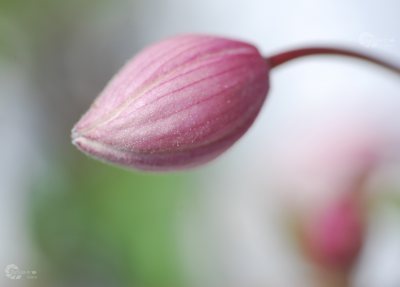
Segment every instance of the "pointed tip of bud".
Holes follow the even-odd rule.
[[[217,37],[198,35],[188,35],[168,39],[145,49],[124,66],[111,81],[89,109],[72,130],[72,143],[79,149],[87,154],[104,161],[127,167],[149,170],[173,170],[196,166],[217,157],[241,137],[252,124],[261,108],[269,88],[268,67],[263,58],[255,47],[246,43]]]

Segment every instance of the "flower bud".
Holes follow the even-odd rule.
[[[110,82],[89,109],[75,126],[72,132],[73,143],[82,151],[96,158],[122,166],[150,170],[171,170],[191,167],[211,160],[227,149],[246,132],[256,118],[264,101],[269,88],[268,65],[255,47],[246,43],[217,37],[197,35],[184,35],[163,41],[144,50],[125,65]]]
[[[353,264],[358,257],[360,251],[363,244],[365,223],[363,211],[361,207],[361,203],[362,199],[358,196],[351,195],[334,202],[332,202],[330,206],[326,207],[312,223],[306,235],[308,239],[309,249],[312,257],[323,266],[336,269],[344,269],[351,268]]]

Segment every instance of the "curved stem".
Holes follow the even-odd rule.
[[[310,47],[308,48],[303,48],[295,49],[280,53],[267,58],[266,57],[266,61],[269,65],[271,69],[292,60],[306,56],[317,55],[334,55],[345,56],[359,59],[367,61],[373,63],[390,70],[400,75],[400,65],[388,62],[371,55],[369,55],[347,49],[338,48],[320,47]]]

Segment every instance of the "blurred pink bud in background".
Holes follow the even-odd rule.
[[[309,222],[305,232],[306,247],[310,255],[316,262],[326,268],[332,268],[338,270],[349,270],[354,264],[358,257],[363,244],[364,233],[365,229],[365,224],[362,193],[357,190],[331,203],[319,211],[315,218]]]
[[[86,113],[75,126],[72,132],[73,143],[82,151],[96,158],[119,165],[147,170],[172,170],[195,166],[208,161],[222,153],[244,134],[254,121],[264,101],[269,88],[268,67],[263,58],[255,47],[246,43],[217,37],[197,35],[186,35],[165,40],[146,49],[135,57],[115,76]]]

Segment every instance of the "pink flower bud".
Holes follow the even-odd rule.
[[[361,198],[357,196],[351,195],[333,203],[322,212],[315,220],[310,227],[307,234],[309,249],[313,258],[321,264],[327,267],[339,269],[345,269],[350,268],[358,257],[363,242],[365,225],[363,212],[360,204]]]
[[[216,157],[228,148],[245,133],[255,119],[264,101],[269,88],[268,65],[255,47],[249,44],[233,40],[209,36],[185,35],[166,40],[147,48],[127,63],[111,81],[76,125],[72,132],[73,143],[83,152],[102,160],[123,166],[149,170],[171,170],[189,167],[204,163]]]

